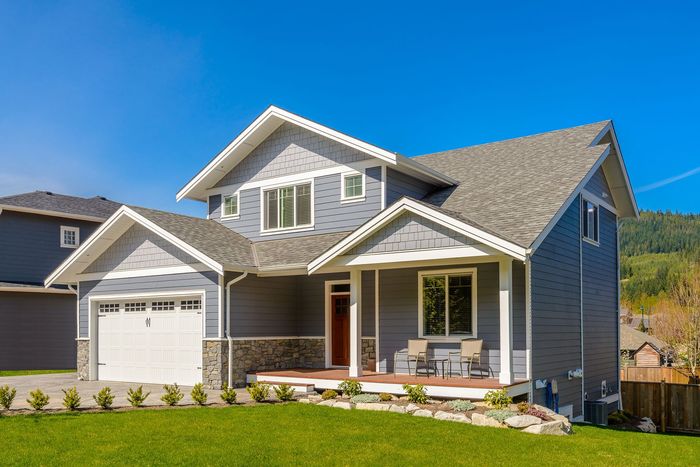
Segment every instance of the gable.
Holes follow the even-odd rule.
[[[90,265],[82,272],[87,273],[121,271],[174,266],[179,266],[199,263],[196,259],[184,252],[179,248],[148,229],[139,224],[134,224]]]
[[[585,190],[604,200],[613,207],[615,207],[610,188],[602,167],[596,171],[586,185]]]

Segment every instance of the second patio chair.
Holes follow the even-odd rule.
[[[397,363],[401,360],[406,361],[409,375],[411,375],[411,362],[415,363],[415,375],[418,376],[418,365],[421,361],[425,368],[427,374],[429,377],[428,354],[427,356],[428,346],[428,341],[424,339],[412,339],[408,341],[408,347],[394,353],[394,377],[396,376],[397,368]]]
[[[480,359],[483,345],[483,339],[464,339],[461,342],[459,351],[451,352],[448,353],[448,374],[452,374],[452,365],[453,361],[459,364],[460,375],[464,378],[464,365],[467,364],[467,377],[471,378],[472,365],[475,363],[481,367]]]

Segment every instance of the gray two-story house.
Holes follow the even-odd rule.
[[[431,396],[481,398],[490,389],[505,388],[510,394],[543,403],[557,399],[562,413],[581,417],[585,400],[605,401],[615,408],[619,399],[618,362],[618,221],[639,215],[611,121],[606,121],[527,137],[408,158],[275,107],[268,108],[184,186],[176,197],[208,204],[207,220],[140,208],[122,207],[47,278],[46,285],[65,284],[78,287],[78,371],[82,379],[191,384],[201,381],[210,386],[261,381],[334,389],[340,380],[350,377],[362,380],[365,390],[400,393],[404,382],[424,382]],[[412,338],[427,341],[430,375],[409,375],[406,360],[396,357]],[[469,375],[456,371],[449,360],[465,338],[480,341],[483,350]]]
[[[76,314],[76,293],[64,286],[43,287],[46,276],[80,246],[80,242],[94,232],[98,226],[116,211],[121,205],[100,197],[83,198],[42,191],[0,197],[0,370],[53,369],[75,369],[77,327]]]

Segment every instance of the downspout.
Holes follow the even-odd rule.
[[[231,280],[225,285],[226,293],[226,308],[227,326],[226,333],[228,344],[228,378],[227,383],[231,388],[232,384],[233,373],[232,366],[233,353],[231,331],[231,286],[247,277],[248,273],[247,270],[240,275]]]

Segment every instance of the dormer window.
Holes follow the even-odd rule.
[[[80,238],[80,230],[78,227],[62,226],[60,228],[60,246],[63,248],[76,248],[79,246]]]
[[[271,231],[293,229],[312,226],[313,222],[312,215],[312,186],[310,182],[297,185],[280,187],[272,189],[267,189],[263,191],[263,205],[264,212],[263,227],[263,231]]]
[[[597,245],[599,241],[599,207],[595,204],[583,198],[582,203],[582,235],[583,239],[588,241]]]
[[[364,199],[365,195],[365,178],[363,174],[355,173],[345,174],[342,176],[341,199],[343,201],[360,201]]]
[[[235,217],[239,215],[239,193],[234,193],[236,194],[228,195],[223,197],[223,210],[222,217]]]

